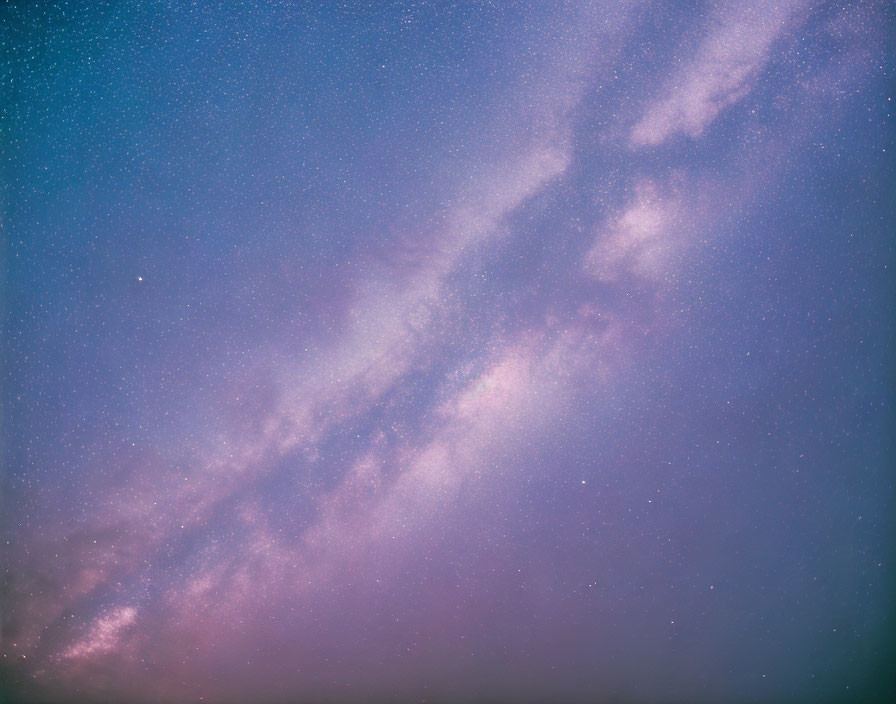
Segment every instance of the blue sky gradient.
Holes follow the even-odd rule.
[[[258,702],[355,701],[681,702],[886,701],[896,693],[893,676],[894,314],[893,9],[886,2],[619,2],[7,3],[2,12],[3,322],[0,687],[11,701]]]

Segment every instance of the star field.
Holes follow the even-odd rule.
[[[888,701],[893,694],[894,316],[893,9],[875,0],[834,4],[800,0],[695,3],[595,2],[152,2],[7,3],[0,11],[3,272],[0,700],[31,702],[677,702]]]

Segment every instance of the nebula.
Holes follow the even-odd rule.
[[[806,1],[664,5],[620,0],[602,3],[52,3],[4,8],[3,325],[0,700],[29,702],[886,701],[896,694],[893,674],[893,304],[893,9],[881,1],[835,5]]]

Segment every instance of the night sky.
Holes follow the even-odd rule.
[[[894,5],[881,1],[605,2],[92,2],[9,2],[0,9],[0,148],[2,152],[2,434],[0,702],[684,702],[884,701],[893,694],[894,574],[894,230]]]

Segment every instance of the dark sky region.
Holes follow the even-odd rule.
[[[893,693],[894,575],[894,8],[886,1],[600,2],[201,2],[6,2],[0,10],[3,278],[0,701],[70,703],[507,702],[738,703],[887,701]]]

